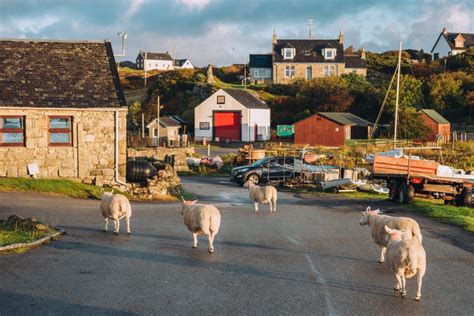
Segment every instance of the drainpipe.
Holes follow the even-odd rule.
[[[119,122],[118,111],[115,111],[115,181],[120,184],[125,185],[127,185],[127,183],[120,180],[119,177]]]

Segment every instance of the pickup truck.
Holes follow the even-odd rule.
[[[294,157],[265,157],[255,162],[250,165],[237,167],[233,168],[230,175],[230,180],[238,183],[241,187],[247,181],[251,181],[257,184],[259,183],[272,182],[281,182],[287,179],[299,176],[299,173],[294,170]]]

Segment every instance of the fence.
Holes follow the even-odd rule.
[[[159,137],[159,144],[158,143],[158,138],[154,137],[142,137],[139,135],[131,135],[127,136],[127,143],[128,147],[137,148],[158,147],[158,145],[162,147],[177,148],[189,147],[188,135],[184,134],[185,135],[178,135],[175,140],[167,137]]]

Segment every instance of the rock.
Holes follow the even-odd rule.
[[[96,176],[95,179],[95,185],[101,187],[104,185],[104,180],[103,176]]]

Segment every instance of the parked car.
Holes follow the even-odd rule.
[[[237,183],[242,186],[247,181],[252,181],[257,184],[260,183],[264,183],[269,181],[276,182],[280,182],[290,178],[294,178],[300,175],[294,170],[294,157],[265,157],[255,162],[250,165],[237,167],[233,168],[230,176],[230,180]]]

